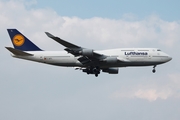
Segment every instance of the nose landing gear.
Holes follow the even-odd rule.
[[[153,68],[152,72],[155,73],[157,71],[155,69],[156,65],[154,65]]]

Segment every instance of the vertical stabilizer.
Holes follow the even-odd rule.
[[[17,30],[15,29],[7,29],[8,32],[11,39],[13,45],[15,49],[17,49],[23,51],[43,51],[38,47],[26,37],[21,33]]]

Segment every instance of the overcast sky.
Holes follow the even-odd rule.
[[[180,67],[179,63],[180,59],[179,55],[180,47],[180,0],[138,0],[134,1],[128,0],[93,0],[89,1],[81,0],[77,1],[73,0],[55,0],[51,1],[39,0],[0,0],[0,35],[1,39],[0,56],[1,61],[0,66],[0,120],[93,120],[176,120],[180,120]],[[97,78],[93,75],[88,75],[70,68],[66,68],[53,66],[12,58],[9,52],[3,47],[8,46],[13,46],[7,33],[7,28],[16,28],[43,50],[63,50],[64,47],[47,37],[44,32],[49,32],[66,40],[73,43],[87,48],[102,49],[132,47],[149,47],[158,48],[170,55],[173,59],[167,63],[156,67],[157,72],[153,75],[152,71],[152,67],[120,68],[119,75],[110,75],[102,72]]]

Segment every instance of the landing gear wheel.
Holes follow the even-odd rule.
[[[98,77],[98,74],[95,74],[96,77]]]
[[[155,69],[156,65],[154,65],[153,68],[152,72],[155,73],[157,71]]]

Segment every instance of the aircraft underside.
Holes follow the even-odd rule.
[[[120,62],[120,63],[113,64],[109,64],[103,63],[102,65],[102,63],[98,65],[97,63],[97,65],[87,66],[80,64],[82,65],[77,64],[79,65],[75,64],[68,64],[70,65],[64,64],[60,64],[62,63],[56,64],[50,64],[53,65],[67,67],[77,67],[74,69],[78,70],[82,70],[82,72],[84,72],[88,74],[93,74],[97,77],[100,73],[101,71],[104,72],[111,74],[118,74],[119,70],[119,67],[136,67],[140,66],[138,67],[145,66],[153,66],[153,68],[152,72],[154,73],[156,72],[155,67],[160,64],[163,64],[163,62],[132,62],[124,63]]]

